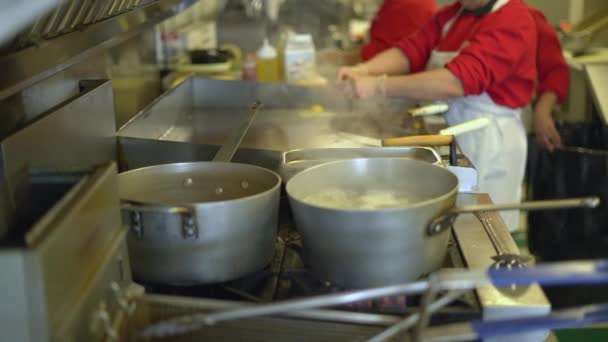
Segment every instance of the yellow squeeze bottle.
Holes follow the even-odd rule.
[[[270,45],[268,39],[265,39],[262,47],[258,50],[257,55],[257,80],[263,82],[276,82],[280,81],[280,68],[278,56],[276,49]]]

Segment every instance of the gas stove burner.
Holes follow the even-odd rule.
[[[348,309],[349,311],[364,312],[371,312],[379,314],[384,314],[403,315],[407,313],[409,309],[407,305],[408,301],[406,296],[397,296],[393,297],[387,297],[376,300],[364,301],[347,305],[342,309]]]
[[[353,289],[344,288],[316,276],[307,265],[301,237],[295,228],[288,211],[283,208],[278,236],[276,240],[274,258],[266,268],[237,280],[224,283],[190,287],[181,287],[146,284],[146,292],[178,296],[238,301],[245,301],[257,303],[282,301],[348,291]],[[409,314],[418,310],[421,302],[420,296],[395,296],[330,308],[339,311],[402,316]],[[434,319],[449,321],[465,318],[477,317],[478,310],[474,295],[466,300],[457,301],[442,313],[436,314]],[[444,267],[462,267],[457,245],[452,242],[449,246],[449,254]]]
[[[264,291],[270,280],[278,275],[268,267],[265,269],[240,279],[229,282],[214,284],[187,286],[178,286],[162,284],[142,283],[148,293],[199,298],[211,298],[229,300],[242,300],[256,302],[260,302],[265,300]]]

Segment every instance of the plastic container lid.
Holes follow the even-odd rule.
[[[313,40],[312,41],[312,36],[309,34],[295,34],[290,37],[294,43],[303,44],[312,44]]]
[[[264,39],[264,42],[262,47],[257,51],[258,58],[263,59],[272,59],[277,58],[278,55],[276,49],[269,43],[268,39]]]

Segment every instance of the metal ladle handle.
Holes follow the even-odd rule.
[[[241,119],[239,123],[239,127],[230,135],[225,143],[221,147],[213,159],[214,162],[230,162],[252,123],[259,111],[264,106],[260,100],[256,100],[250,107],[248,111]]]

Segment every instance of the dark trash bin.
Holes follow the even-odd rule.
[[[537,144],[534,139],[530,139],[528,171],[527,175],[531,200],[541,200],[574,197],[599,196],[602,202],[597,209],[573,209],[552,211],[530,212],[528,218],[528,241],[530,250],[540,261],[556,261],[598,258],[608,258],[608,127],[600,124],[571,124],[557,127],[564,142],[565,149],[550,153]],[[608,287],[582,287],[545,289],[555,307],[562,307],[577,304],[587,304],[600,301],[608,301]]]

